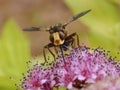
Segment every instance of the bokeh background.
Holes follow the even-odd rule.
[[[0,23],[0,27],[2,27],[6,21],[7,20],[10,18],[14,19],[19,26],[21,28],[25,28],[33,26],[46,25],[46,26],[55,25],[56,23],[63,22],[63,23],[70,18],[74,14],[71,10],[69,6],[66,4],[64,0],[44,0],[34,0],[36,1],[30,0],[17,0],[13,1],[9,0],[10,1],[0,1],[0,12],[1,10],[0,15],[1,16]],[[49,37],[49,33],[42,31],[44,32],[31,32],[33,33],[28,32],[24,32],[25,34],[29,36],[31,48],[32,55],[37,55],[42,52],[41,51],[42,47],[45,45],[49,42],[48,35]],[[79,21],[77,21],[71,24],[67,27],[69,33],[75,32],[78,31],[78,32],[83,31],[81,32],[86,33],[87,29],[87,26],[81,22]],[[75,13],[78,13],[91,8],[92,7],[86,7],[86,9],[80,9]]]
[[[120,49],[120,0],[66,0],[0,0],[0,82],[0,90],[15,90],[15,83],[20,83],[20,79],[22,78],[22,73],[26,72],[26,62],[31,58],[33,57],[42,55],[42,52],[43,46],[49,43],[49,33],[42,31],[44,32],[23,32],[22,29],[25,28],[33,26],[45,25],[47,26],[54,25],[59,22],[63,23],[72,16],[76,14],[85,10],[92,9],[92,11],[74,22],[67,26],[68,33],[70,33],[77,32],[79,36],[80,40],[80,44],[83,44],[92,47],[90,48],[98,47],[102,47],[107,50],[110,50],[112,56],[117,56],[118,61],[120,57],[119,53]]]

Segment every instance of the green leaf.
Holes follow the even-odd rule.
[[[0,38],[0,81],[4,82],[5,83],[0,83],[0,87],[0,90],[3,90],[2,88],[4,87],[5,88],[5,84],[7,88],[9,84],[13,84],[9,86],[14,86],[14,84],[13,83],[9,83],[12,81],[8,78],[10,77],[14,78],[16,81],[16,83],[19,82],[20,78],[21,78],[22,74],[23,73],[25,72],[27,68],[26,67],[26,63],[29,59],[30,57],[30,53],[28,41],[24,34],[23,33],[20,29],[15,23],[13,20],[8,20],[5,24],[3,28],[3,30],[2,34]],[[10,90],[12,90],[12,88],[13,88],[14,87],[10,87],[11,89],[9,89]],[[3,78],[1,77],[7,77],[5,78],[1,79]],[[13,90],[15,90],[15,88],[13,89]],[[8,90],[8,89],[4,89],[7,90]]]

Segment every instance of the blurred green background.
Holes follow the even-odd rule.
[[[0,90],[15,90],[15,83],[20,83],[20,79],[22,78],[22,73],[26,72],[26,62],[30,60],[32,55],[32,57],[42,55],[42,50],[43,46],[47,44],[49,41],[48,36],[50,35],[46,32],[23,32],[22,29],[23,28],[34,26],[43,25],[49,25],[47,26],[53,25],[59,22],[63,22],[63,23],[73,15],[83,11],[85,10],[92,9],[92,11],[78,20],[72,23],[67,27],[68,33],[77,32],[79,35],[80,40],[80,44],[84,43],[84,44],[93,48],[96,47],[102,47],[107,50],[110,50],[112,56],[117,56],[119,60],[120,59],[120,55],[116,54],[120,51],[120,0],[68,0],[0,0],[0,82]],[[10,77],[14,78],[11,81]]]

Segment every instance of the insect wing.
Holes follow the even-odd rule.
[[[23,31],[40,31],[42,30],[45,31],[43,30],[47,31],[51,28],[44,26],[34,26],[36,27],[32,27],[23,29]]]
[[[85,11],[84,11],[78,14],[73,16],[63,25],[64,27],[68,25],[70,23],[83,16],[92,10],[90,9]]]

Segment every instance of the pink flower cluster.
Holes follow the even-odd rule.
[[[94,84],[92,84],[89,86],[85,88],[82,88],[82,90],[120,90],[120,78],[108,77],[106,78],[105,78],[101,80]]]
[[[99,48],[97,49],[91,49],[85,46],[83,46],[81,47],[72,49],[69,54],[65,56],[65,60],[63,60],[62,56],[59,56],[53,64],[54,65],[52,65],[45,69],[41,66],[37,64],[33,66],[33,68],[29,70],[27,75],[23,78],[21,86],[23,89],[24,90],[53,90],[54,87],[58,88],[62,86],[66,87],[67,89],[68,90],[75,90],[72,88],[76,88],[80,89],[85,87],[90,84],[92,84],[100,80],[109,76],[114,77],[119,77],[120,75],[120,67],[117,61],[116,63],[113,58],[109,56],[108,52],[107,52],[104,50]]]

